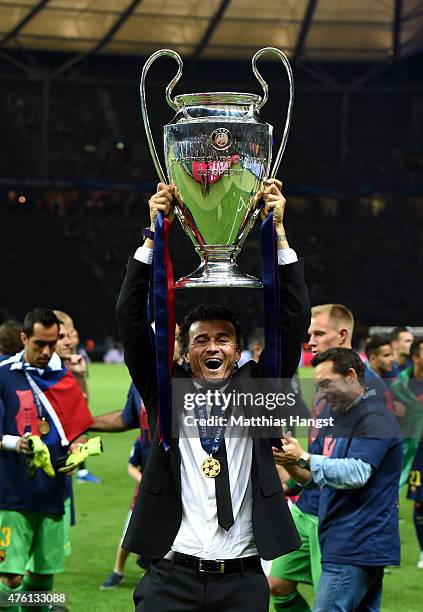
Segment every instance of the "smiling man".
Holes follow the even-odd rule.
[[[302,489],[298,501],[290,508],[303,544],[300,549],[273,561],[269,579],[275,612],[310,612],[310,607],[298,589],[298,583],[312,584],[317,592],[321,571],[320,549],[318,535],[318,521],[320,489]],[[342,304],[329,303],[313,306],[311,310],[311,321],[308,333],[310,337],[309,344],[315,357],[328,349],[341,347],[350,349],[354,326],[354,317],[349,308]],[[316,419],[331,416],[331,409],[327,402],[320,394],[316,394],[312,402],[311,418]],[[309,429],[309,451],[312,447],[313,441],[319,433],[319,429],[313,425]],[[284,466],[285,454],[279,454],[277,461]]]
[[[218,609],[224,612],[268,612],[269,588],[261,567],[260,558],[271,559],[298,548],[300,542],[284,498],[272,455],[272,445],[269,439],[231,436],[230,427],[218,434],[218,444],[207,449],[204,435],[173,437],[168,452],[159,442],[157,431],[158,399],[155,354],[146,318],[149,283],[154,244],[152,237],[158,210],[172,220],[175,187],[159,183],[157,192],[150,200],[150,235],[129,261],[117,308],[118,319],[125,350],[125,360],[147,410],[153,439],[149,458],[140,486],[140,491],[124,542],[125,548],[153,559],[150,571],[141,579],[134,596],[137,609],[143,612],[210,611]],[[196,384],[221,388],[245,378],[264,377],[264,355],[238,368],[243,343],[242,330],[235,314],[224,306],[199,305],[187,314],[181,325],[179,340],[188,368],[173,364],[173,379],[181,379],[194,391]],[[263,187],[259,195],[264,201],[263,218],[272,211],[276,230],[280,283],[281,323],[283,350],[280,377],[291,378],[298,366],[301,344],[309,322],[309,302],[304,279],[303,263],[289,246],[283,225],[284,200],[279,180],[270,179]],[[182,415],[183,407],[174,403],[172,409]]]
[[[334,426],[321,431],[310,452],[303,451],[298,440],[288,436],[284,438],[285,467],[298,482],[321,489],[319,509],[319,534],[322,564],[322,571],[313,612],[349,612],[353,610],[380,611],[384,566],[399,564],[400,548],[398,521],[398,486],[402,457],[402,444],[400,431],[394,416],[388,412],[373,390],[366,390],[364,383],[364,366],[358,354],[351,349],[335,348],[320,353],[311,363],[315,368],[315,379],[320,395],[331,407],[334,415]]]

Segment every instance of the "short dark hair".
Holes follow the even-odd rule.
[[[391,331],[390,336],[390,340],[393,341],[398,340],[401,333],[406,332],[410,332],[410,331],[409,327],[405,326],[397,326]]]
[[[0,325],[0,354],[7,355],[13,355],[22,350],[23,346],[21,338],[21,333],[23,330],[22,324],[16,320],[8,320]]]
[[[45,327],[50,327],[55,324],[56,324],[60,330],[60,323],[57,317],[51,309],[43,308],[36,308],[26,313],[23,324],[23,332],[29,337],[31,337],[33,333],[35,323],[39,323]]]
[[[420,354],[420,348],[423,343],[423,339],[421,336],[420,338],[416,338],[411,345],[410,352],[410,357],[417,356],[417,358]]]
[[[349,369],[354,369],[361,384],[364,384],[365,367],[358,353],[353,349],[352,349],[338,347],[329,349],[315,356],[311,362],[311,366],[315,367],[321,363],[329,361],[333,363],[333,370],[337,373],[346,376]]]
[[[178,336],[178,339],[182,356],[188,352],[189,340],[189,329],[194,322],[199,321],[224,320],[232,324],[234,328],[235,333],[237,350],[242,351],[244,343],[242,327],[235,312],[222,305],[216,305],[200,304],[187,313],[181,323]]]
[[[380,335],[373,335],[368,338],[365,344],[365,353],[368,359],[370,359],[370,356],[378,353],[381,347],[386,345],[390,345],[390,341],[389,337]]]

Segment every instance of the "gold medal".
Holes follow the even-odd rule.
[[[43,418],[39,421],[38,426],[38,431],[41,435],[45,435],[49,433],[50,431],[50,425],[48,421],[44,418]]]
[[[202,462],[201,467],[202,472],[205,477],[210,478],[216,478],[220,472],[221,467],[220,462],[216,459],[210,456]]]

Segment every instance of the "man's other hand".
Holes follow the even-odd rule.
[[[154,232],[157,216],[159,211],[172,222],[174,217],[174,202],[177,197],[176,187],[173,185],[168,185],[164,183],[158,183],[157,188],[157,192],[149,199],[150,215],[150,219],[151,223],[150,228]]]
[[[282,186],[282,182],[274,178],[270,178],[262,183],[261,189],[259,191],[256,196],[256,201],[263,200],[264,204],[264,207],[261,212],[261,217],[263,221],[266,219],[270,212],[273,212],[274,223],[276,227],[283,227],[284,212],[286,203],[286,200],[281,192]]]
[[[305,453],[300,444],[298,440],[293,437],[289,434],[285,434],[281,439],[282,444],[283,448],[283,453],[285,462],[284,465],[292,465],[297,463],[299,458]]]

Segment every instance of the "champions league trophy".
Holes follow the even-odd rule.
[[[178,195],[175,212],[186,234],[190,237],[201,260],[199,267],[192,273],[176,282],[175,287],[200,288],[227,287],[259,288],[263,286],[257,278],[241,273],[236,266],[236,258],[260,211],[255,196],[263,180],[277,173],[285,149],[290,126],[294,96],[293,75],[287,58],[279,49],[268,47],[257,51],[252,59],[252,70],[263,89],[263,96],[245,93],[225,92],[185,94],[171,98],[171,93],[182,74],[183,63],[179,54],[169,49],[160,50],[151,55],[143,67],[140,85],[141,109],[150,151],[161,182],[176,184]],[[176,114],[171,122],[164,126],[164,150],[168,179],[166,178],[159,160],[150,127],[146,104],[145,81],[148,71],[155,60],[163,56],[173,57],[179,65],[178,73],[166,88],[166,100]],[[269,173],[272,156],[272,127],[260,118],[259,111],[268,100],[268,86],[257,69],[256,62],[264,53],[273,53],[283,62],[289,79],[290,96],[282,139],[271,173]]]

